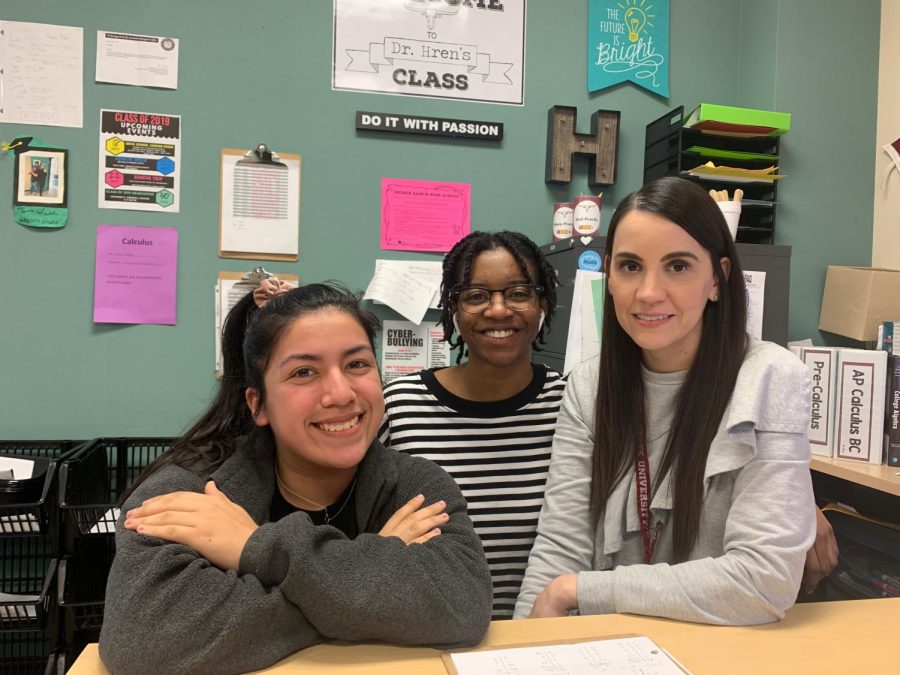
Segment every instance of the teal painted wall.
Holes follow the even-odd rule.
[[[571,185],[550,187],[543,182],[547,109],[554,104],[578,105],[581,132],[587,130],[590,113],[600,108],[622,110],[618,183],[605,192],[604,224],[618,200],[641,184],[644,125],[677,105],[705,101],[741,105],[743,98],[760,98],[770,107],[795,113],[793,130],[783,142],[787,177],[781,190],[777,242],[795,246],[791,336],[814,334],[826,263],[867,263],[871,239],[872,140],[874,136],[879,2],[864,0],[849,3],[767,0],[775,12],[754,13],[750,0],[672,0],[670,98],[667,102],[629,84],[592,95],[586,92],[586,2],[530,1],[527,14],[526,104],[518,107],[330,91],[331,2],[324,0],[214,1],[134,3],[6,0],[0,19],[84,26],[85,35],[84,129],[0,125],[2,139],[26,133],[70,150],[70,219],[61,232],[29,231],[13,223],[10,208],[0,209],[0,274],[6,294],[0,338],[0,438],[83,438],[101,435],[175,435],[206,405],[213,390],[213,286],[217,271],[250,268],[254,263],[217,258],[218,160],[220,147],[250,147],[263,140],[276,150],[303,154],[300,263],[268,265],[275,271],[299,273],[305,281],[339,278],[355,289],[365,287],[377,257],[404,258],[409,254],[379,251],[379,188],[381,176],[471,182],[473,228],[517,228],[541,243],[549,241],[551,203],[588,191],[584,165],[578,165]],[[183,115],[182,213],[170,215],[96,208],[97,122],[101,106]],[[177,226],[180,232],[178,323],[175,327],[94,325],[91,320],[95,236],[97,224]],[[93,83],[95,36],[98,29],[181,37],[180,89],[167,91]],[[353,126],[356,109],[500,121],[506,125],[502,146],[357,135]],[[757,38],[749,27],[762,25],[771,31],[763,42],[776,47],[776,58],[753,56]],[[0,160],[0,199],[11,194],[12,160]],[[846,178],[828,169],[832,159],[856,172]],[[803,31],[787,27],[796,18],[803,19]]]

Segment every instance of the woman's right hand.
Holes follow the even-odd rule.
[[[262,280],[258,286],[253,292],[253,297],[256,305],[260,308],[264,307],[274,296],[290,290],[294,287],[290,282],[280,280],[274,277],[270,277]]]
[[[425,501],[424,495],[419,494],[394,513],[378,533],[382,537],[398,537],[408,545],[414,543],[422,544],[440,534],[439,525],[449,520],[449,515],[445,512],[446,503],[442,500],[428,506],[422,506]]]

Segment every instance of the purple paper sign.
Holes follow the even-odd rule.
[[[176,321],[176,302],[178,230],[174,228],[158,228],[99,225],[97,235],[93,321],[97,323],[158,324],[175,325]]]

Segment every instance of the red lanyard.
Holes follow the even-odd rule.
[[[637,507],[643,542],[645,564],[650,564],[662,524],[661,521],[657,521],[652,533],[650,526],[650,475],[648,455],[645,438],[642,438],[638,454],[635,460],[635,477],[637,488]]]

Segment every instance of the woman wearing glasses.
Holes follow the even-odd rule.
[[[460,351],[455,367],[427,370],[394,380],[384,390],[386,410],[379,437],[386,446],[435,461],[456,479],[467,501],[469,514],[483,543],[491,571],[494,591],[493,619],[511,618],[535,535],[549,463],[552,438],[564,386],[560,374],[531,361],[531,351],[540,344],[554,314],[556,275],[532,240],[517,232],[474,232],[459,241],[444,259],[441,298],[443,338]]]

